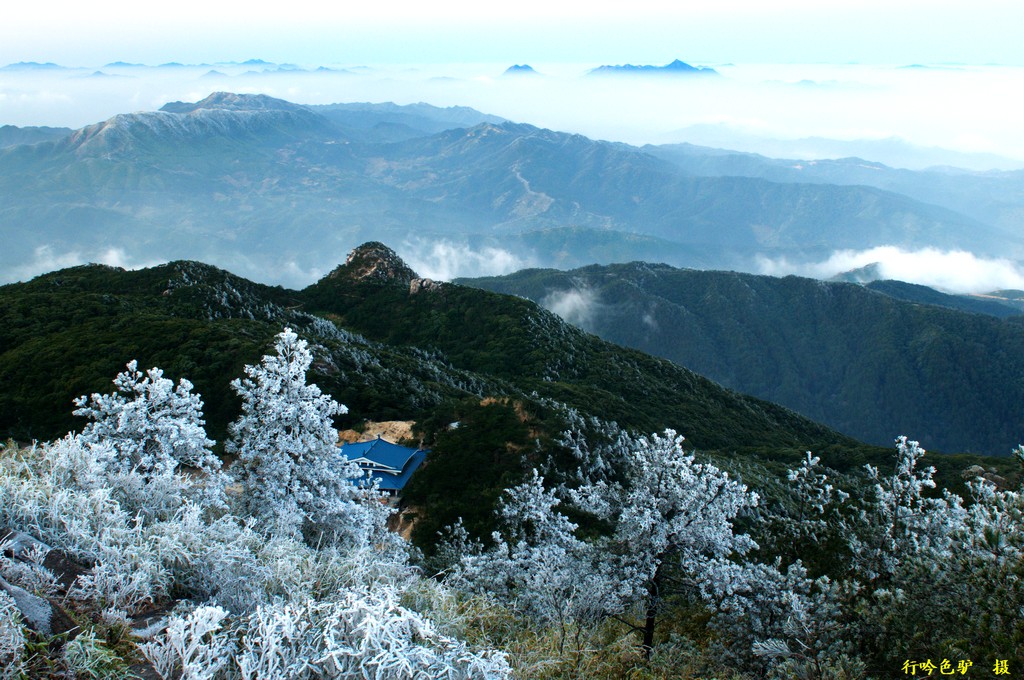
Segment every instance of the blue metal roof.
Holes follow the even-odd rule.
[[[377,481],[380,489],[386,491],[400,491],[406,484],[411,476],[424,460],[427,454],[425,450],[414,451],[407,464],[400,474],[397,475],[384,472],[371,472],[370,478]]]
[[[378,437],[377,439],[366,442],[346,443],[339,447],[342,455],[346,456],[348,460],[356,462],[369,473],[370,478],[377,481],[381,490],[398,491],[403,488],[413,473],[425,459],[427,451],[422,449],[415,449],[394,444]]]

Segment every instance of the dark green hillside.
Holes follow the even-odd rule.
[[[1010,299],[998,297],[994,294],[983,296],[946,294],[926,286],[891,280],[876,280],[865,284],[866,288],[904,301],[946,307],[966,312],[984,314],[1002,318],[1020,316],[1024,311]]]
[[[257,285],[207,265],[183,261],[135,272],[94,265],[70,269],[0,288],[0,380],[3,385],[0,436],[50,439],[73,426],[70,401],[79,394],[109,389],[109,380],[130,359],[164,368],[170,377],[188,377],[205,397],[211,429],[220,438],[236,407],[226,384],[260,356],[270,338],[286,324],[293,325],[323,347],[318,380],[359,418],[420,417],[445,400],[473,395],[530,395],[555,399],[590,414],[650,432],[671,426],[685,433],[696,447],[717,449],[766,448],[801,449],[855,443],[778,406],[738,395],[673,364],[615,346],[580,331],[527,301],[460,286],[423,282],[388,249],[380,246],[357,249],[349,263],[303,292]],[[348,330],[342,330],[311,313],[321,314]]]
[[[268,348],[271,338],[288,324],[320,346],[315,367],[319,384],[352,409],[353,419],[420,418],[445,400],[502,391],[504,387],[481,376],[466,374],[423,352],[373,344],[302,312],[297,292],[255,284],[205,264],[178,262],[139,271],[130,271],[95,265],[69,269],[42,276],[28,283],[0,287],[0,436],[24,439],[50,439],[83,424],[71,416],[72,398],[92,391],[110,392],[110,381],[129,359],[137,359],[141,367],[160,366],[170,378],[187,377],[204,397],[209,428],[216,439],[223,440],[227,424],[237,416],[238,405],[228,385],[246,363],[255,363]]]
[[[382,244],[369,244],[356,250],[349,262],[303,292],[311,312],[336,315],[341,324],[374,340],[394,345],[429,348],[443,353],[456,367],[509,381],[525,392],[553,398],[620,424],[649,432],[675,426],[698,448],[730,449],[753,448],[812,448],[829,443],[852,443],[833,432],[773,404],[741,396],[672,363],[614,345],[579,330],[525,299],[491,294],[478,289],[415,279],[413,273]]]
[[[637,264],[587,267],[567,272],[533,269],[506,277],[474,280],[472,284],[557,305],[567,291],[585,292],[587,314],[577,309],[576,321],[606,339],[662,356],[735,389],[774,401],[863,440],[884,446],[900,433],[920,440],[926,448],[1005,455],[1024,438],[1024,328],[1014,321],[905,301],[849,283],[828,283],[794,277],[778,278],[722,272],[682,270],[663,265]]]

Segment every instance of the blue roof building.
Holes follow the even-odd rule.
[[[355,462],[365,471],[370,479],[376,481],[380,489],[394,495],[398,494],[425,459],[428,451],[423,449],[415,449],[394,444],[379,437],[367,442],[344,443],[340,447],[340,453],[350,461]]]

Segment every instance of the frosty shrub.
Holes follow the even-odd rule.
[[[171,521],[154,526],[150,533],[154,543],[163,547],[162,556],[173,558],[172,571],[176,589],[197,600],[212,599],[232,612],[246,611],[258,606],[268,598],[268,583],[272,580],[273,568],[264,558],[266,538],[252,528],[252,524],[229,514],[210,520],[200,506],[186,503]]]
[[[56,470],[63,472],[64,483],[72,483],[83,489],[103,487],[116,489],[116,496],[126,510],[143,513],[146,517],[163,517],[177,509],[183,497],[203,500],[204,504],[223,505],[222,492],[224,481],[217,473],[222,463],[210,450],[214,442],[206,437],[200,396],[192,392],[192,383],[182,378],[176,386],[157,368],[151,368],[144,374],[137,370],[137,362],[133,361],[113,380],[117,390],[110,394],[78,397],[74,414],[91,420],[79,435],[67,437],[54,445],[51,451]],[[181,474],[181,465],[207,473],[201,482]]]
[[[553,491],[544,489],[543,480],[535,470],[530,480],[504,492],[498,511],[504,531],[493,533],[494,546],[488,550],[465,554],[450,580],[464,588],[496,598],[529,617],[539,625],[554,625],[561,633],[559,640],[563,642],[569,628],[592,625],[607,612],[619,608],[614,596],[616,576],[601,569],[599,554],[594,546],[576,537],[577,525],[555,509],[561,503]],[[452,533],[459,538],[458,530]]]
[[[297,678],[303,675],[319,655],[317,631],[312,630],[314,613],[311,599],[302,605],[280,603],[261,607],[245,620],[239,653],[236,658],[238,674],[245,680],[261,680],[265,678]]]
[[[9,541],[0,541],[0,575],[9,582],[33,593],[44,596],[51,596],[55,594],[58,588],[57,577],[43,564],[49,551],[41,545],[34,545],[26,550],[21,551],[17,560],[6,556],[9,548]]]
[[[66,470],[52,454],[60,445],[45,445],[20,455],[6,449],[0,457],[0,524],[23,531],[68,554],[90,567],[70,588],[69,595],[98,610],[113,608],[132,612],[150,602],[169,597],[172,591],[194,597],[219,597],[233,606],[256,607],[271,571],[256,558],[265,539],[240,519],[227,515],[212,519],[202,505],[186,500],[167,518],[147,521],[124,510],[109,488],[83,489],[62,484]],[[46,592],[50,577],[30,560],[6,567]],[[81,450],[72,442],[72,450]]]
[[[63,654],[64,665],[72,678],[91,678],[97,680],[114,680],[125,677],[124,661],[98,640],[94,632],[90,630],[81,633],[73,640],[69,641],[64,645]]]
[[[81,562],[95,566],[74,585],[75,596],[85,599],[101,598],[103,604],[128,609],[153,599],[171,583],[168,569],[147,537],[147,530],[140,517],[127,514],[114,498],[112,490],[101,488],[86,490],[61,485],[45,446],[42,455],[34,447],[23,455],[0,455],[0,524],[25,532],[51,546],[67,552]]]
[[[397,592],[392,588],[380,588],[366,593],[350,592],[340,601],[324,607],[324,649],[320,660],[334,677],[350,677],[361,673],[370,678],[413,678],[425,680],[437,678],[504,678],[512,676],[504,654],[494,651],[474,652],[463,642],[438,634],[430,621],[398,604]]]
[[[186,617],[174,617],[165,633],[141,649],[163,678],[242,678],[249,680],[278,678],[300,680],[308,678],[432,679],[509,678],[512,674],[503,653],[471,650],[464,642],[439,634],[429,620],[399,604],[398,592],[392,587],[382,586],[369,591],[345,591],[330,601],[273,602],[229,623],[224,610],[214,607],[200,607]]]
[[[21,669],[26,640],[23,632],[21,616],[12,597],[0,589],[0,680],[8,680],[19,677]]]
[[[242,415],[230,427],[232,438],[227,445],[228,452],[238,454],[238,479],[242,487],[239,502],[241,513],[255,517],[271,531],[291,536],[302,536],[314,544],[329,542],[355,546],[386,538],[385,523],[390,511],[377,491],[357,484],[364,476],[359,467],[340,457],[332,417],[348,410],[305,379],[312,359],[307,343],[288,328],[275,341],[275,354],[264,356],[260,366],[245,366],[246,378],[233,381],[232,386],[242,399]]]
[[[230,642],[226,636],[218,635],[228,611],[216,606],[203,606],[197,608],[185,617],[172,617],[162,635],[154,641],[139,646],[140,651],[150,661],[161,677],[167,680],[181,678],[185,680],[212,680],[218,677],[218,672],[229,662]]]

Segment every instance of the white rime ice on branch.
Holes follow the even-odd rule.
[[[113,381],[117,389],[114,393],[77,397],[75,414],[92,420],[80,434],[69,436],[48,446],[48,453],[55,463],[54,470],[65,477],[65,482],[83,489],[112,488],[125,510],[142,513],[146,517],[165,517],[176,510],[186,498],[211,506],[223,506],[222,491],[225,481],[218,472],[222,462],[210,451],[214,442],[207,438],[202,415],[202,401],[189,381],[181,379],[177,385],[164,377],[161,368],[151,368],[144,374],[137,370],[137,362],[133,360]],[[201,470],[206,476],[201,484],[180,471],[182,465]]]
[[[22,618],[13,598],[4,591],[0,589],[0,680],[10,680],[20,676],[21,661],[26,642],[22,626]]]
[[[498,511],[506,530],[493,533],[494,546],[488,551],[465,555],[452,581],[495,597],[543,624],[554,624],[564,631],[567,625],[597,621],[603,613],[617,608],[617,600],[613,597],[618,581],[617,575],[601,568],[599,552],[590,544],[576,537],[577,525],[555,509],[561,503],[553,490],[544,490],[543,479],[535,470],[530,480],[505,492]]]
[[[276,339],[275,354],[264,356],[260,365],[245,367],[246,378],[233,381],[232,386],[242,399],[242,416],[230,426],[231,439],[227,444],[227,452],[239,454],[238,477],[242,487],[240,502],[243,513],[256,517],[273,531],[292,536],[304,536],[315,544],[325,540],[342,544],[363,545],[384,536],[384,519],[389,512],[376,489],[358,483],[364,476],[359,467],[339,456],[336,433],[331,416],[347,413],[347,408],[321,392],[317,385],[306,383],[306,373],[313,359],[307,344],[287,327]]]
[[[504,654],[495,651],[473,652],[462,642],[438,633],[430,621],[399,604],[399,592],[392,586],[380,585],[371,590],[339,592],[337,599],[319,602],[309,599],[294,603],[279,602],[263,606],[225,626],[225,611],[217,607],[200,607],[187,616],[173,618],[165,635],[141,648],[163,678],[240,678],[244,680],[299,680],[321,678],[387,680],[398,678],[421,680],[447,679],[454,680],[511,678],[511,671]]]

